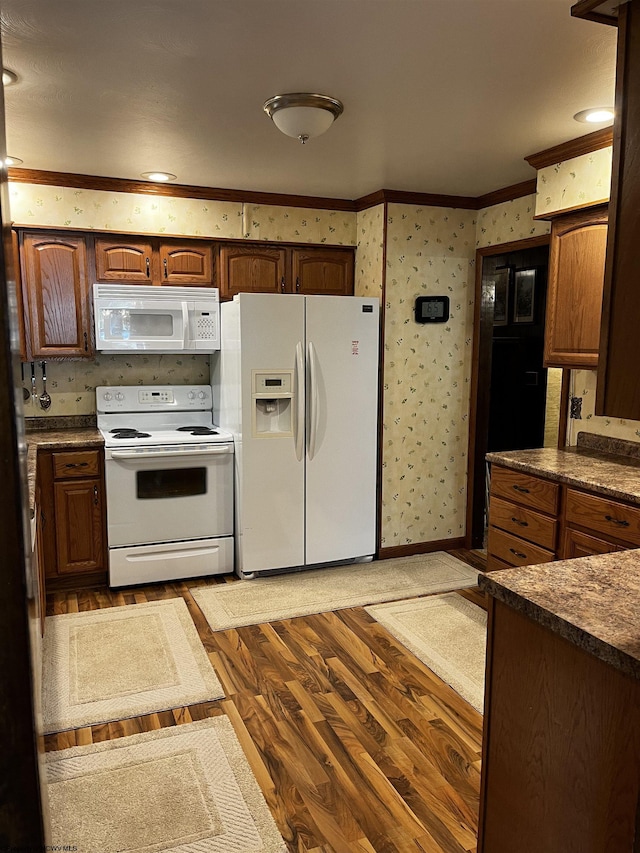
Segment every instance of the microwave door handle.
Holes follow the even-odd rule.
[[[181,304],[182,311],[183,325],[183,349],[187,349],[189,345],[190,336],[189,319],[189,304],[184,300]]]

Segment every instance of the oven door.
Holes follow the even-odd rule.
[[[98,298],[94,301],[96,349],[103,352],[118,352],[134,350],[153,352],[181,351],[185,349],[189,320],[186,302],[145,299],[130,302]]]
[[[124,449],[107,449],[105,455],[108,537],[109,548],[124,546],[164,543],[233,535],[233,443],[212,445],[202,448],[191,446]]]

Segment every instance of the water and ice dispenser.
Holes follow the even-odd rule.
[[[294,370],[275,371],[271,372],[253,370],[252,375],[253,433],[254,438],[269,437],[287,437],[293,435],[294,423],[294,389]]]

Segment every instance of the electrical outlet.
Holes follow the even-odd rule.
[[[570,419],[582,419],[581,411],[583,398],[579,397],[572,396],[570,399]]]

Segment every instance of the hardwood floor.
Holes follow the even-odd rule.
[[[482,717],[360,607],[213,633],[189,592],[203,581],[147,586],[117,593],[104,589],[49,595],[48,615],[136,603],[178,596],[184,597],[207,653],[225,689],[226,699],[47,736],[46,750],[54,750],[189,722],[224,713],[229,717],[289,850],[299,853],[365,853],[469,853],[476,850],[482,726]]]

